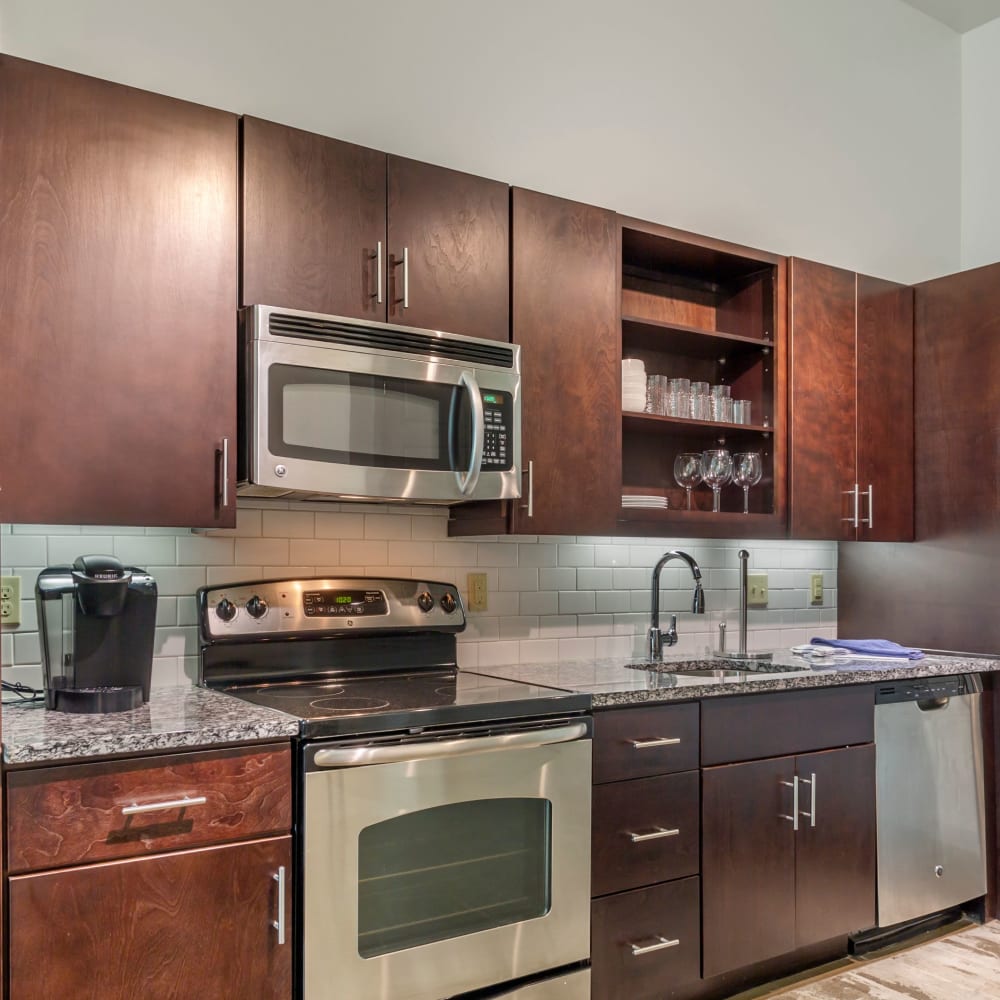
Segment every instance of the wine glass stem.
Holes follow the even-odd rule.
[[[748,503],[749,486],[745,485],[743,486],[744,498],[744,514],[749,514]]]
[[[689,486],[685,487],[687,496],[687,509],[689,512],[692,508],[692,488]]]
[[[716,486],[712,486],[713,494],[713,512],[720,512],[720,487]]]

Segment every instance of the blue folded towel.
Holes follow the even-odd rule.
[[[913,660],[917,660],[926,656],[922,650],[903,646],[892,641],[883,639],[851,640],[829,639],[815,637],[810,640],[813,645],[829,646],[872,657],[884,656],[903,657]]]

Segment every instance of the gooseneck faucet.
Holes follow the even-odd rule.
[[[664,566],[673,559],[679,559],[687,564],[695,581],[692,606],[692,613],[704,615],[705,607],[700,568],[694,558],[687,553],[679,550],[669,550],[659,559],[652,571],[651,610],[650,627],[648,633],[648,653],[650,661],[662,660],[662,652],[664,643],[669,646],[674,645],[678,639],[676,628],[676,615],[672,615],[670,627],[662,633],[659,624],[660,575]]]

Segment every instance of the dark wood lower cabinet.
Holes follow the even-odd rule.
[[[698,978],[700,934],[698,876],[596,899],[592,905],[592,1000],[663,1000],[674,995],[675,987],[689,984]]]
[[[272,924],[278,915],[278,883],[274,877],[283,865],[290,888],[291,838],[286,836],[224,846],[18,876],[9,879],[10,1000],[37,1000],[43,996],[80,1000],[133,1000],[137,997],[178,1000],[200,997],[213,1000],[287,1000],[291,995],[291,891],[287,888],[284,908],[287,924],[282,945]]]

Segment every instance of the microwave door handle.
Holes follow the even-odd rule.
[[[473,443],[468,471],[464,474],[456,470],[456,478],[460,492],[464,495],[472,494],[477,484],[481,470],[485,444],[485,423],[481,392],[475,376],[470,371],[463,371],[459,378],[459,386],[464,388],[468,393],[472,407],[473,427]]]

